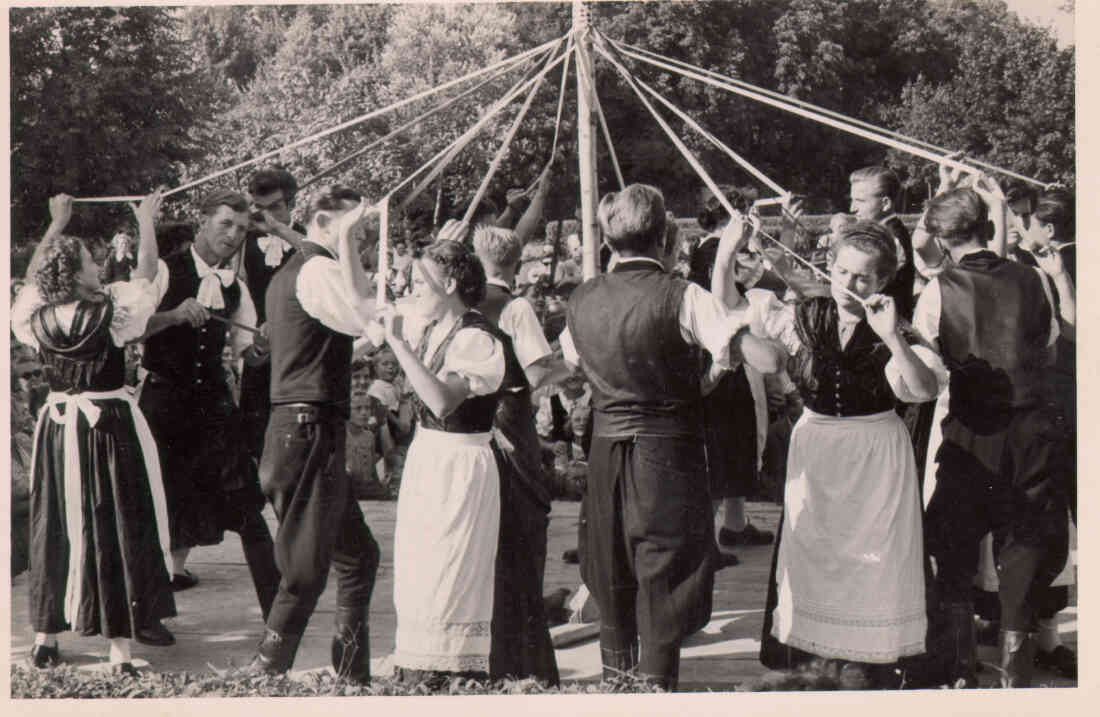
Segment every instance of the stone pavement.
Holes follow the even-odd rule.
[[[134,664],[163,672],[201,672],[248,665],[262,632],[260,613],[237,536],[231,532],[221,545],[193,550],[188,568],[201,579],[197,587],[176,594],[178,617],[164,621],[177,638],[177,644],[163,649],[133,643]],[[720,571],[716,578],[713,616],[706,628],[689,639],[682,653],[681,689],[685,691],[726,691],[751,683],[767,671],[757,661],[765,595],[772,550],[770,546],[738,549],[740,565]],[[371,606],[371,650],[374,675],[385,676],[393,670],[388,659],[394,648],[395,618],[393,603],[393,533],[396,503],[365,501],[360,504],[382,550],[382,561]],[[551,516],[544,593],[563,588],[575,590],[579,584],[579,569],[562,561],[562,552],[576,546],[578,502],[555,502]],[[294,674],[328,668],[335,595],[334,581],[330,581],[303,639],[294,668]],[[562,681],[599,681],[600,669],[598,642],[590,640],[556,650]],[[33,639],[27,615],[27,573],[12,579],[10,661],[24,663]],[[66,661],[94,670],[106,659],[106,640],[62,633],[59,646]],[[757,527],[775,531],[780,509],[769,503],[750,503],[749,517]],[[1060,613],[1062,640],[1076,649],[1077,636],[1076,607]],[[1073,687],[1074,683],[1039,671],[1035,684]],[[996,662],[995,649],[983,647],[980,656],[986,662]],[[982,683],[993,685],[994,670],[985,669]],[[269,508],[264,513],[274,534],[276,522]]]

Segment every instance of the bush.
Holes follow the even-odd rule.
[[[629,678],[601,683],[570,683],[557,688],[548,688],[533,679],[489,682],[458,678],[452,679],[445,689],[433,692],[423,684],[410,686],[385,679],[375,679],[369,687],[351,684],[326,672],[310,674],[298,679],[285,676],[253,676],[238,670],[230,670],[224,673],[159,673],[143,670],[137,678],[80,670],[70,664],[42,670],[12,664],[11,669],[11,698],[81,698],[266,697],[489,695],[653,693],[662,691],[645,682]]]

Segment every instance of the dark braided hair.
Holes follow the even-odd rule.
[[[69,235],[59,234],[48,239],[34,277],[40,293],[45,301],[52,304],[61,304],[77,299],[76,286],[76,278],[82,268],[82,249],[84,245],[81,239]]]
[[[897,271],[897,250],[894,237],[887,229],[877,222],[865,221],[858,221],[844,228],[840,235],[830,248],[828,254],[830,266],[841,248],[852,247],[875,258],[876,275],[888,283]]]
[[[444,277],[456,280],[456,292],[467,307],[475,307],[484,299],[486,292],[486,274],[483,266],[474,253],[461,243],[448,240],[437,240],[424,250],[424,258],[429,259],[442,268]]]

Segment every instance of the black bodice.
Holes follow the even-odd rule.
[[[469,397],[447,416],[441,419],[435,416],[416,394],[413,395],[413,406],[418,421],[421,426],[428,429],[453,433],[482,433],[491,431],[498,404],[500,390],[491,394]],[[439,345],[427,367],[432,374],[436,374],[443,366],[447,350],[458,331],[464,328],[475,328],[485,331],[498,340],[502,340],[502,333],[487,320],[481,313],[472,310],[466,312],[454,325]],[[421,350],[421,361],[425,358],[428,335],[426,331]]]
[[[125,374],[124,350],[114,344],[109,330],[114,313],[114,305],[104,294],[98,300],[82,300],[77,305],[71,328],[62,327],[57,316],[55,305],[45,305],[38,309],[32,317],[31,328],[38,342],[46,381],[52,391],[71,393],[87,391],[108,391],[118,389],[124,384]]]
[[[885,367],[891,357],[891,351],[863,319],[859,322],[845,347],[841,349],[838,325],[838,307],[832,297],[815,297],[797,304],[795,311],[795,324],[802,348],[792,360],[792,377],[800,389],[806,406],[817,413],[834,416],[864,416],[893,409],[898,402],[886,379]]]

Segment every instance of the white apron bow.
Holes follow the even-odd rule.
[[[159,540],[166,566],[170,574],[170,538],[166,503],[156,444],[145,418],[132,395],[124,387],[113,391],[70,394],[53,392],[48,395],[37,422],[32,462],[33,470],[38,470],[37,447],[46,416],[64,426],[64,470],[63,474],[65,523],[69,547],[69,565],[64,604],[65,618],[74,629],[81,599],[84,549],[84,519],[83,506],[85,499],[81,477],[78,429],[79,415],[83,413],[91,429],[97,425],[102,411],[93,401],[118,399],[128,402],[143,456],[153,502]],[[64,415],[59,410],[64,405]]]

